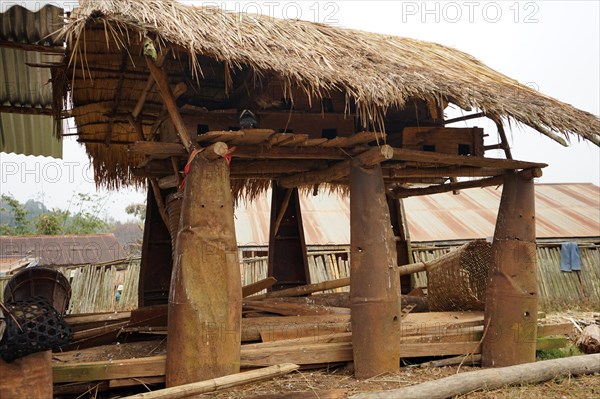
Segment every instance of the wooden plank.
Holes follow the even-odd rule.
[[[318,315],[316,316],[306,316],[268,317],[246,318],[242,319],[242,341],[257,341],[261,339],[261,334],[268,333],[269,331],[282,330],[288,331],[292,333],[296,331],[300,332],[308,330],[322,329],[335,324],[346,324],[350,322],[350,315]]]
[[[310,147],[319,146],[324,143],[328,141],[326,138],[310,138],[301,144],[305,147]]]
[[[446,154],[424,151],[409,150],[398,148],[394,148],[394,154],[393,159],[399,161],[407,161],[433,163],[445,165],[461,165],[479,167],[497,168],[504,169],[515,169],[544,168],[548,164],[514,160],[479,157],[475,156],[466,156]]]
[[[434,178],[445,177],[481,177],[496,176],[503,173],[503,169],[495,168],[467,167],[425,167],[421,168],[407,167],[400,167],[400,164],[393,164],[388,167],[382,166],[382,170],[384,178],[392,179],[399,178],[425,178],[430,177]]]
[[[339,334],[349,333],[351,328],[350,321],[343,323],[332,323],[317,325],[311,324],[307,324],[291,326],[278,326],[271,328],[266,328],[260,331],[260,338],[264,343],[268,342],[272,342],[307,339],[316,342],[323,342],[319,337],[330,337]]]
[[[347,308],[342,308],[327,306],[306,304],[302,304],[283,302],[275,300],[262,300],[260,301],[244,301],[243,305],[245,309],[250,309],[288,316],[326,315],[339,314],[350,314],[350,310]]]
[[[242,297],[244,298],[270,287],[278,281],[272,277],[267,277],[267,278],[248,285],[242,287]]]
[[[308,294],[331,289],[347,286],[351,283],[349,278],[341,278],[341,279],[325,281],[318,283],[305,285],[271,292],[266,294],[258,295],[254,296],[248,299],[256,300],[266,298],[291,297],[307,295]]]
[[[147,357],[142,358],[107,361],[101,361],[80,363],[58,364],[55,363],[52,368],[53,383],[74,382],[84,382],[127,378],[157,376],[165,374],[165,367],[166,355]]]
[[[244,131],[211,131],[198,135],[198,142],[203,143],[210,143],[219,141],[223,142],[228,143],[244,136]]]
[[[405,358],[431,356],[464,355],[465,354],[478,354],[481,350],[481,344],[477,341],[471,341],[467,342],[430,343],[413,343],[401,344],[400,351],[400,357]]]
[[[309,139],[309,135],[305,134],[294,134],[294,135],[291,139],[280,144],[279,145],[288,147],[301,146]]]
[[[275,132],[271,129],[245,129],[241,131],[244,135],[237,137],[230,142],[233,145],[254,145],[263,143],[267,141]]]
[[[325,343],[307,344],[292,346],[255,349],[242,349],[241,358],[241,367],[263,366],[285,362],[293,362],[296,364],[304,365],[330,363],[352,361],[352,344],[349,342],[335,342],[333,343]]]
[[[556,335],[572,335],[574,327],[572,323],[568,323],[550,324],[538,324],[537,332],[537,336],[540,337]]]
[[[536,343],[536,350],[546,350],[562,348],[566,347],[567,343],[567,337],[538,337]]]
[[[422,188],[415,188],[411,189],[399,188],[393,190],[392,195],[396,198],[405,198],[413,196],[417,196],[428,195],[471,188],[484,187],[502,185],[504,180],[503,175],[482,179],[435,185]],[[530,169],[520,172],[520,174],[529,173],[533,174],[533,177],[540,177],[542,174],[541,169],[537,168],[533,169]]]

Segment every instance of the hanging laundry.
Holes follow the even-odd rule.
[[[581,270],[581,259],[578,246],[576,242],[566,242],[561,244],[560,259],[560,270],[564,272],[578,271]]]

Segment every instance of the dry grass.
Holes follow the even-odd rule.
[[[135,132],[125,121],[107,122],[106,115],[114,111],[112,102],[121,101],[119,107],[136,100],[146,83],[147,72],[139,46],[144,37],[151,37],[158,48],[173,48],[175,53],[190,59],[196,78],[202,81],[201,55],[225,63],[224,82],[232,82],[231,75],[244,68],[252,70],[257,80],[266,75],[275,75],[289,93],[303,93],[310,99],[328,97],[334,92],[343,93],[346,99],[355,103],[357,115],[364,125],[383,130],[383,116],[390,107],[402,108],[409,99],[419,99],[440,104],[450,101],[464,109],[481,109],[492,119],[510,124],[515,121],[528,125],[558,142],[568,141],[572,134],[600,145],[599,118],[540,93],[488,67],[469,55],[455,49],[433,43],[334,27],[315,23],[236,14],[215,9],[190,7],[171,0],[83,0],[63,31],[68,43],[70,67],[68,78],[78,126],[82,129],[84,116],[77,114],[77,107],[105,103],[109,111],[87,115],[100,121],[94,127],[91,121],[83,137],[98,135],[101,141],[110,129],[113,140],[135,139]],[[125,158],[124,147],[100,145],[104,148],[89,149],[100,182],[114,188],[136,182],[129,178],[132,161]],[[118,70],[131,60],[124,82],[115,76],[93,69],[110,67]],[[155,90],[149,94],[148,104],[160,106],[160,98]]]
[[[327,391],[336,390],[341,390],[345,392],[343,397],[364,392],[372,392],[396,389],[410,385],[438,379],[452,375],[457,372],[458,367],[445,367],[432,369],[404,368],[398,374],[381,376],[361,381],[356,380],[349,371],[341,369],[336,370],[300,371],[270,381],[244,386],[209,396],[216,399],[229,399],[258,398],[263,395],[285,395],[289,398],[305,393],[310,397],[318,398],[326,395]],[[600,396],[600,377],[591,375],[584,376],[561,378],[534,385],[515,386],[494,390],[473,392],[457,398],[482,399],[500,399],[533,398],[538,399],[565,398],[572,399],[579,398],[592,399]],[[459,369],[461,373],[480,369],[464,366]],[[268,396],[272,398],[277,396]]]

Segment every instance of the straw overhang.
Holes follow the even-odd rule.
[[[237,14],[216,9],[186,6],[174,1],[111,0],[83,1],[64,31],[69,45],[72,79],[72,96],[78,126],[86,137],[101,140],[100,133],[104,134],[110,122],[111,142],[127,141],[135,137],[135,133],[125,120],[115,120],[115,116],[134,102],[145,85],[147,74],[139,46],[144,37],[151,37],[159,48],[172,48],[174,54],[184,54],[201,86],[208,70],[201,60],[207,57],[223,64],[223,80],[231,83],[231,75],[250,69],[257,80],[265,76],[275,76],[286,88],[286,93],[304,93],[310,98],[324,98],[335,92],[342,93],[355,109],[356,114],[365,126],[383,127],[383,118],[387,109],[404,107],[411,99],[435,100],[439,105],[450,101],[464,109],[478,109],[496,121],[516,121],[529,126],[554,139],[575,137],[589,140],[598,145],[600,141],[598,117],[540,93],[486,66],[468,54],[439,44],[334,27],[316,23]],[[87,147],[102,175],[114,184],[129,183],[128,173],[118,176],[116,168],[123,172],[129,170],[132,162],[117,154],[123,150],[119,148],[108,151],[98,142]],[[117,70],[124,61],[130,63],[124,81],[111,74],[85,68],[110,65]],[[161,100],[158,91],[149,92],[147,103],[151,114],[160,115]],[[151,125],[144,125],[144,132],[150,136]],[[88,107],[86,112],[78,111],[76,107]],[[176,84],[179,77],[172,77],[171,83]],[[116,157],[110,161],[102,157]]]

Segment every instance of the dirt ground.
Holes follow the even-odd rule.
[[[245,398],[260,399],[283,398],[313,398],[317,399],[336,398],[341,398],[364,392],[370,392],[391,390],[456,374],[458,367],[447,367],[427,369],[412,367],[404,367],[398,374],[381,376],[358,382],[349,371],[343,369],[298,371],[271,381],[249,385],[215,394],[202,396],[221,399],[240,399]],[[457,398],[482,399],[514,399],[518,398],[537,399],[600,399],[600,376],[596,375],[585,376],[557,379],[540,384],[511,387],[496,390],[475,392],[460,396]],[[459,368],[461,373],[480,369],[476,367],[464,367]]]
[[[284,376],[260,383],[256,383],[199,396],[201,398],[232,399],[271,399],[275,398],[296,399],[314,398],[323,399],[338,399],[365,392],[387,391],[419,383],[438,379],[458,373],[462,373],[481,369],[479,367],[461,366],[422,368],[418,365],[404,364],[399,373],[382,375],[365,380],[356,380],[353,375],[352,364],[346,364],[318,370],[299,370]],[[460,396],[458,398],[481,399],[487,398],[512,399],[520,398],[535,399],[600,399],[600,375],[581,376],[557,378],[541,384],[509,387],[495,390],[479,391]],[[126,345],[112,345],[100,348],[95,353],[74,355],[78,361],[94,361],[99,354],[104,358],[117,359],[148,356],[166,353],[166,339],[160,338],[156,340],[133,343]],[[600,317],[599,313],[585,312],[560,312],[546,315],[541,323],[561,323],[572,320],[592,323]],[[96,397],[119,398],[135,392],[104,393]],[[88,394],[81,397],[95,397]],[[62,356],[57,355],[55,361]]]

